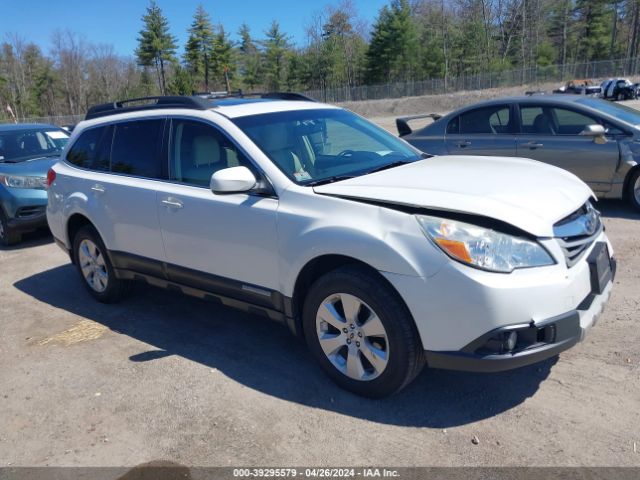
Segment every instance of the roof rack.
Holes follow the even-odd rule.
[[[280,100],[316,102],[316,100],[300,93],[292,92],[256,92],[246,93],[239,89],[240,90],[229,92],[224,91],[218,92],[194,92],[194,95],[210,100],[230,98],[241,98],[256,97],[264,99]]]
[[[165,108],[181,108],[201,110],[205,110],[213,107],[214,105],[206,99],[198,96],[149,96],[96,105],[89,108],[85,117],[85,120],[111,115],[136,111],[149,110]]]
[[[233,92],[209,92],[195,93],[191,96],[152,96],[136,98],[95,105],[89,108],[85,117],[86,120],[128,112],[169,108],[180,108],[200,110],[206,110],[216,107],[215,100],[229,98],[237,98],[256,97],[264,99],[317,102],[315,100],[300,93],[288,92],[245,93],[241,90]]]

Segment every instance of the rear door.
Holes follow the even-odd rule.
[[[162,157],[162,136],[165,122],[164,118],[157,119],[121,122],[84,131],[69,152],[67,160],[86,171],[74,178],[73,191],[84,198],[84,208],[101,235],[107,247],[112,253],[117,267],[124,268],[133,263],[143,265],[151,258],[157,264],[165,260],[155,203],[155,193],[157,185],[163,176]]]
[[[501,104],[482,107],[466,111],[453,118],[447,126],[445,141],[449,154],[481,155],[488,156],[516,156],[516,137],[515,133],[516,123],[513,116],[512,107],[508,104]]]
[[[589,125],[603,124],[597,118],[576,109],[542,104],[521,104],[519,109],[520,113],[521,133],[518,138],[517,156],[535,159],[570,171],[584,181],[596,192],[606,192],[610,190],[613,176],[619,160],[619,149],[617,141],[613,136],[596,138],[579,134]]]

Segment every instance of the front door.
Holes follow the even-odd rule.
[[[611,184],[619,159],[619,147],[616,139],[608,137],[596,138],[579,134],[589,125],[600,124],[598,120],[586,114],[572,109],[542,105],[520,105],[521,133],[518,137],[517,146],[517,156],[538,160],[568,170],[585,182],[596,192],[604,193],[611,189]]]
[[[279,290],[276,219],[278,204],[277,198],[248,193],[216,195],[209,188],[211,175],[218,170],[243,164],[255,172],[255,168],[227,137],[212,125],[201,121],[185,119],[173,119],[170,132],[169,149],[170,180],[157,193],[157,208],[167,259],[167,273],[171,280],[215,293],[272,307],[276,304],[275,292]]]

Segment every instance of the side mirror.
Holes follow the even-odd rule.
[[[222,194],[246,192],[254,188],[257,182],[256,178],[248,168],[243,166],[238,166],[224,169],[214,172],[211,177],[210,184],[210,188],[214,194]]]
[[[594,125],[587,125],[584,130],[579,135],[594,137],[601,137],[605,136],[605,129],[602,125],[596,124],[592,124]]]

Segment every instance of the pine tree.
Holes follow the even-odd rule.
[[[419,76],[419,46],[417,30],[412,17],[408,0],[393,0],[390,7],[385,5],[380,12],[371,36],[371,40],[367,54],[367,77],[370,82],[409,80]]]
[[[290,50],[289,38],[281,31],[277,21],[273,21],[270,28],[266,33],[266,38],[263,42],[264,50],[264,72],[266,85],[268,89],[275,91],[281,90],[286,80],[287,66],[286,62],[287,54]]]
[[[199,5],[194,15],[193,23],[189,29],[189,36],[186,44],[184,57],[185,63],[189,72],[203,81],[205,90],[209,92],[209,76],[212,69],[211,61],[212,61],[214,46],[214,36],[213,27],[208,14],[204,9],[202,5]]]
[[[142,18],[144,25],[143,29],[139,32],[138,43],[138,47],[135,52],[138,62],[142,66],[151,67],[155,67],[158,78],[158,83],[162,95],[166,94],[166,78],[165,63],[174,60],[176,48],[176,38],[170,34],[168,20],[164,17],[160,7],[152,0],[148,8],[147,6],[147,12]]]
[[[233,46],[223,26],[219,25],[213,39],[212,71],[219,84],[224,85],[224,89],[230,90],[231,81],[235,75],[236,65],[234,61],[234,57]]]
[[[259,51],[251,36],[249,27],[245,23],[240,28],[238,33],[241,39],[238,51],[239,68],[242,79],[243,85],[253,91],[261,82],[260,76],[261,66],[261,60]]]

